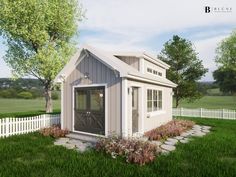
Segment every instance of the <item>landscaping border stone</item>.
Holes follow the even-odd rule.
[[[200,137],[204,136],[208,133],[210,132],[211,127],[209,126],[194,125],[191,129],[185,132],[184,132],[179,136],[173,137],[168,139],[162,143],[161,141],[151,141],[152,143],[157,145],[157,146],[161,148],[161,153],[164,154],[168,154],[170,152],[175,150],[176,149],[175,145],[178,143],[188,143],[191,139],[191,137]],[[159,143],[154,143],[157,142]]]

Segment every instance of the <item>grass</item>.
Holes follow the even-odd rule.
[[[219,109],[223,109],[221,108],[228,109],[236,109],[236,96],[204,96],[204,97],[191,103],[188,103],[187,100],[182,100],[179,106],[179,107],[190,108],[204,108]],[[173,101],[173,106],[175,106],[175,104]]]
[[[0,114],[7,113],[13,113],[18,112],[16,113],[25,112],[40,112],[44,111],[45,100],[43,98],[37,99],[28,99],[30,100],[22,99],[8,99],[0,98]],[[54,110],[60,110],[60,100],[53,100],[53,104]]]
[[[120,159],[113,159],[106,155],[91,150],[83,154],[79,153],[74,150],[68,150],[63,147],[53,145],[53,139],[49,137],[43,137],[37,133],[12,137],[4,139],[0,139],[0,176],[15,177],[65,177],[69,176],[74,177],[90,177],[97,176],[106,177],[111,176],[128,177],[132,176],[139,177],[143,176],[144,177],[150,176],[151,177],[181,177],[185,176],[198,177],[232,177],[236,175],[236,121],[207,119],[194,119],[197,123],[212,126],[212,132],[201,138],[194,138],[194,140],[187,144],[179,144],[176,150],[168,155],[162,155],[156,159],[154,163],[149,164],[145,166],[141,166],[126,163]]]

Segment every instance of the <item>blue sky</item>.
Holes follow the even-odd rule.
[[[204,81],[212,81],[212,71],[216,70],[216,65],[214,61],[215,55],[215,49],[220,41],[229,35],[236,26],[236,1],[232,0],[179,0],[177,1],[169,0],[98,0],[94,1],[90,0],[80,0],[81,4],[86,11],[86,19],[79,23],[79,35],[76,39],[78,47],[84,43],[92,45],[105,50],[120,51],[146,51],[156,55],[160,52],[165,42],[172,38],[172,36],[176,34],[193,42],[196,50],[199,54],[199,58],[203,61],[204,66],[208,68],[209,72],[201,79]],[[4,39],[0,38],[0,77],[11,77],[10,69],[7,67],[2,58],[7,48],[2,43]],[[232,8],[232,12],[223,13],[217,12],[205,13],[204,10],[205,6],[224,8]]]

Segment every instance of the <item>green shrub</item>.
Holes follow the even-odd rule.
[[[27,90],[32,94],[33,98],[37,98],[45,96],[43,95],[43,91],[38,89],[29,89],[31,90]]]
[[[32,93],[24,91],[22,92],[20,92],[17,96],[18,98],[27,99],[32,99],[33,97]]]
[[[12,94],[11,93],[9,90],[2,90],[0,93],[0,97],[5,98],[12,98]]]

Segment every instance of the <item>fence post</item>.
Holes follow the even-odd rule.
[[[200,108],[200,115],[201,119],[203,115],[203,110],[204,109]]]
[[[222,109],[222,119],[224,119],[224,109]]]
[[[184,115],[183,114],[183,108],[181,106],[180,111],[180,116]]]
[[[6,118],[5,127],[6,125],[6,137],[8,137],[10,132],[9,131],[9,118]]]
[[[43,128],[47,127],[46,126],[46,116],[47,115],[43,114]]]

